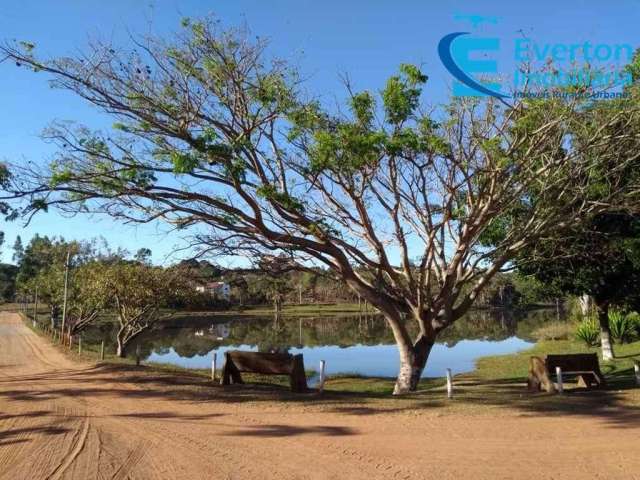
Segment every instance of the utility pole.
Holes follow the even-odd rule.
[[[38,300],[39,302],[38,293],[38,285],[36,285],[35,290],[35,301],[33,317],[33,321],[37,324],[38,318]]]
[[[64,283],[63,304],[61,331],[64,333],[66,319],[67,307],[68,285],[69,269],[70,261],[71,249],[69,248],[67,253],[65,265]]]

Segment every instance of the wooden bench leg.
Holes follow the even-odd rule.
[[[306,392],[308,388],[306,378],[306,374],[304,370],[303,359],[302,355],[295,355],[292,360],[293,362],[292,371],[290,375],[290,384],[292,392],[298,392],[296,393]]]
[[[543,390],[549,393],[554,393],[556,389],[554,384],[551,380],[547,371],[547,367],[545,361],[539,357],[534,356],[530,358],[530,362],[528,384],[529,391],[536,392]]]
[[[225,352],[225,363],[222,374],[221,383],[222,385],[237,384],[244,384],[242,377],[240,372],[229,355],[229,352]]]

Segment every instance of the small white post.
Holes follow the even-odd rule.
[[[100,359],[103,360],[104,360],[104,339],[101,343]]]
[[[557,385],[557,389],[559,394],[563,394],[563,384],[562,371],[561,367],[556,367]]]
[[[639,386],[640,386],[640,362],[635,361],[634,363],[634,367],[636,384]]]
[[[450,368],[446,369],[447,392],[447,396],[450,400],[453,396],[453,390],[452,373]]]
[[[321,360],[320,363],[320,371],[319,376],[320,374],[318,389],[319,393],[323,392],[324,385],[326,378],[325,371],[326,367],[326,363],[325,360]]]
[[[82,354],[82,338],[79,334],[78,341],[78,353],[79,355]]]
[[[211,377],[212,381],[215,381],[216,379],[216,368],[217,358],[217,354],[214,350],[212,357],[211,372]]]

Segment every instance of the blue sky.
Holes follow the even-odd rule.
[[[247,24],[255,34],[270,38],[270,52],[279,57],[293,59],[309,77],[308,88],[328,102],[343,96],[340,74],[348,73],[356,88],[378,90],[401,63],[418,63],[430,78],[425,94],[425,101],[435,103],[447,101],[452,79],[437,57],[437,42],[448,33],[464,30],[500,38],[501,47],[495,58],[501,71],[513,71],[513,44],[523,34],[539,43],[599,43],[640,45],[636,21],[640,16],[640,0],[605,3],[587,0],[566,2],[541,0],[534,2],[472,1],[447,2],[441,1],[323,0],[232,1],[158,0],[154,2],[77,0],[23,0],[19,2],[5,1],[0,8],[0,38],[34,41],[39,53],[47,56],[70,55],[84,47],[89,39],[99,37],[126,46],[128,31],[166,35],[179,29],[180,18],[214,14],[228,25]],[[38,136],[53,119],[76,120],[97,129],[112,123],[85,103],[65,92],[49,88],[45,77],[16,68],[11,64],[0,64],[0,160],[39,162],[53,152]],[[38,216],[26,229],[18,222],[0,224],[7,237],[1,258],[10,261],[10,247],[18,233],[26,241],[36,233],[79,239],[104,236],[113,247],[122,247],[132,251],[144,246],[151,248],[156,262],[161,262],[181,241],[176,235],[166,235],[162,225],[127,227],[102,219],[82,217],[66,219],[53,212]],[[454,19],[456,14],[498,16],[498,22],[474,28],[467,22]]]

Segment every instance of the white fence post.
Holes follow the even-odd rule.
[[[635,361],[634,364],[634,368],[636,384],[639,386],[640,386],[640,362]]]
[[[453,396],[453,390],[452,373],[450,368],[446,369],[447,392],[447,396],[450,400]]]
[[[562,371],[561,367],[556,367],[557,385],[558,393],[561,394],[563,393],[563,384]]]
[[[217,358],[217,354],[214,350],[212,357],[211,372],[211,377],[212,381],[215,381],[216,379],[216,368]]]
[[[326,379],[325,372],[326,364],[325,360],[321,360],[320,363],[320,377],[319,381],[318,390],[321,393],[323,391],[324,385]]]

